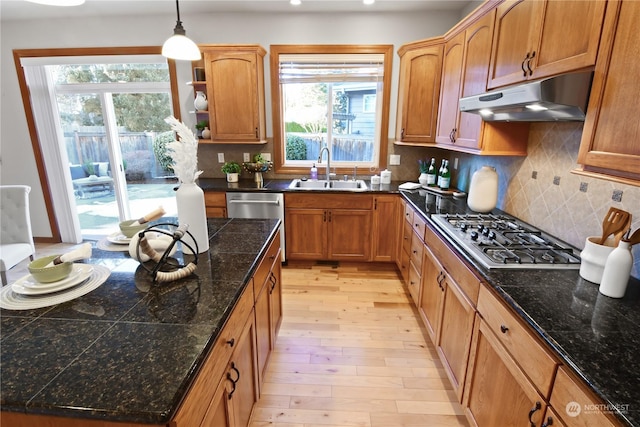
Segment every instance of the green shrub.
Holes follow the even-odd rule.
[[[303,126],[296,122],[286,122],[285,125],[285,132],[289,133],[290,132],[306,132],[306,130]]]
[[[305,142],[303,138],[299,136],[290,134],[286,136],[286,160],[307,160],[307,150]]]
[[[173,161],[170,155],[168,150],[167,145],[175,140],[175,135],[173,131],[168,131],[157,134],[153,142],[153,151],[158,163],[165,171],[173,171]]]

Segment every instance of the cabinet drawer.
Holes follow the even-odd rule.
[[[285,193],[285,204],[286,208],[305,208],[332,209],[336,208],[341,209],[364,209],[371,210],[373,207],[373,196],[364,194],[351,194],[347,195],[343,194],[321,194],[317,193],[309,194],[295,194]]]
[[[407,251],[403,250],[402,252],[401,250],[400,267],[401,273],[403,281],[408,284],[409,277],[410,261],[409,251]]]
[[[584,410],[587,406],[602,404],[598,400],[585,390],[585,388],[572,378],[567,372],[565,367],[561,366],[558,371],[553,387],[550,400],[551,405],[563,416],[561,418],[568,427],[613,427],[614,425],[601,410]],[[572,401],[577,403],[582,410],[577,414],[567,415],[564,411]]]
[[[426,222],[425,221],[417,212],[414,212],[412,223],[412,226],[414,231],[420,238],[420,239],[424,241],[425,235]]]
[[[458,285],[465,295],[474,306],[477,304],[481,280],[456,254],[453,249],[446,244],[435,232],[431,227],[427,226],[425,230],[425,242],[440,262],[445,269],[455,280]]]
[[[412,224],[414,214],[414,210],[413,209],[409,203],[405,203],[404,206],[404,217],[406,221],[410,224]]]
[[[205,361],[182,404],[178,410],[173,421],[175,425],[196,426],[200,424],[205,415],[209,403],[212,399],[230,358],[238,343],[244,326],[253,309],[253,290],[250,282],[243,292]]]
[[[410,257],[411,261],[418,271],[422,271],[422,261],[424,248],[424,244],[422,240],[414,232],[411,240]]]
[[[206,207],[226,207],[226,193],[222,192],[216,192],[206,191],[204,194],[205,202]]]
[[[255,300],[257,300],[259,294],[266,281],[274,262],[277,258],[279,254],[280,242],[280,234],[278,232],[266,252],[255,272],[253,276],[253,291]]]
[[[557,362],[516,317],[486,288],[482,286],[479,293],[478,304],[478,311],[489,327],[537,388],[541,395],[548,399]]]

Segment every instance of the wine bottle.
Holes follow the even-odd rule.
[[[441,173],[440,188],[443,190],[448,190],[450,185],[450,179],[451,177],[450,172],[448,168],[448,160],[445,160],[444,163],[442,174]]]
[[[435,158],[431,158],[431,162],[427,172],[427,185],[430,186],[435,186],[436,184],[437,179],[435,165]]]
[[[437,179],[436,186],[439,187],[441,186],[442,175],[444,167],[445,161],[444,159],[443,159],[437,175]]]

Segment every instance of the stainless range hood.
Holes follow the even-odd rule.
[[[464,112],[480,114],[485,121],[584,121],[593,76],[593,72],[572,73],[503,88],[482,94],[466,97],[459,100],[460,111]]]

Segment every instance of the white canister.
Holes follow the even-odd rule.
[[[374,185],[379,185],[380,183],[380,176],[376,175],[375,175],[371,177],[371,184]]]
[[[497,206],[498,194],[498,175],[494,167],[490,166],[483,166],[473,174],[467,200],[468,207],[473,211],[483,213],[489,212]]]
[[[579,274],[584,279],[597,284],[601,283],[602,278],[607,258],[611,252],[615,249],[614,245],[615,239],[610,237],[601,245],[597,243],[602,238],[599,236],[591,236],[586,239],[585,248],[580,252],[581,262]]]
[[[386,169],[382,171],[381,172],[381,184],[390,184],[391,182],[391,171],[390,171]]]

